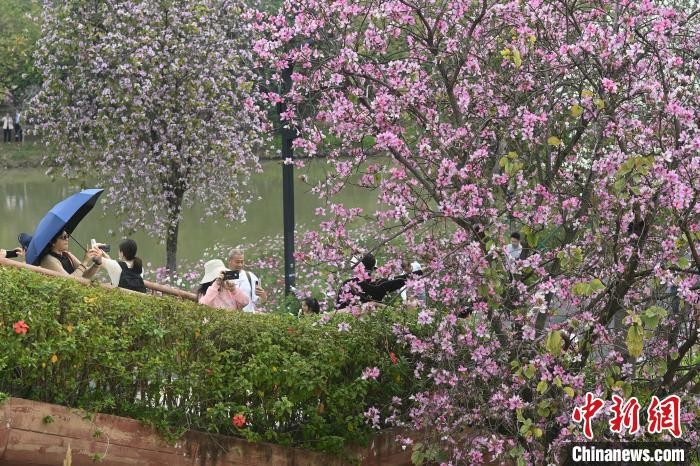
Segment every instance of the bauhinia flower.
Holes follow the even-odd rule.
[[[364,380],[370,379],[375,380],[379,377],[380,373],[380,371],[377,367],[373,367],[371,368],[366,368],[363,372],[361,377]]]

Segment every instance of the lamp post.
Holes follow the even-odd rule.
[[[283,217],[284,239],[285,281],[285,294],[289,296],[295,284],[294,234],[295,227],[294,208],[294,197],[293,174],[294,164],[285,162],[293,160],[294,156],[292,144],[295,137],[295,131],[290,127],[284,125],[281,116],[286,110],[286,103],[282,102],[277,105],[278,114],[280,117],[280,131],[282,146],[281,153],[284,161],[283,166]],[[291,64],[282,71],[282,95],[285,96],[291,91],[293,66]]]

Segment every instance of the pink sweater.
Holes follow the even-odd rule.
[[[199,299],[199,303],[212,307],[224,309],[240,310],[249,303],[249,298],[242,290],[237,287],[234,292],[226,289],[220,290],[219,287],[218,281],[215,281],[208,289],[206,293]]]

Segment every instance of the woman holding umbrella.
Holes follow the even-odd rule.
[[[40,266],[66,276],[91,278],[99,269],[104,253],[99,249],[94,247],[86,251],[85,257],[82,263],[72,254],[68,250],[68,242],[74,229],[94,206],[103,190],[99,189],[85,189],[65,199],[52,207],[38,224],[25,255],[27,263]]]
[[[84,259],[81,263],[76,256],[68,251],[69,240],[70,236],[66,231],[62,231],[49,242],[49,250],[41,259],[39,266],[43,268],[57,272],[63,275],[86,278],[92,278],[99,269],[104,255],[103,251],[96,247],[90,249],[86,251]]]

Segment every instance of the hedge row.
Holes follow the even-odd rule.
[[[174,299],[145,296],[86,286],[71,280],[47,278],[38,274],[0,266],[0,363],[0,391],[19,397],[138,419],[157,428],[172,439],[189,429],[232,435],[336,453],[348,444],[363,444],[372,433],[363,413],[371,406],[389,406],[392,396],[406,397],[410,390],[409,366],[391,334],[392,314],[378,314],[362,322],[346,315],[335,317],[328,323],[318,322],[318,318],[298,318],[281,315],[255,315],[217,310]],[[379,367],[381,375],[377,380],[361,378],[366,367]]]

